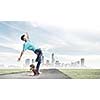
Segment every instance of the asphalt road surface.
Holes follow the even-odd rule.
[[[57,69],[41,69],[41,74],[37,76],[33,76],[29,74],[31,74],[31,72],[24,72],[20,73],[6,74],[0,75],[0,79],[72,79],[70,77],[61,72]]]

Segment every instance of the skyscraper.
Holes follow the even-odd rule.
[[[42,62],[44,65],[44,56],[42,56]]]
[[[32,59],[32,65],[34,63],[34,59]]]
[[[83,58],[81,58],[81,66],[84,66],[85,59]]]
[[[50,65],[50,64],[49,60],[46,60],[46,64],[47,66]]]
[[[30,63],[30,59],[26,59],[25,61],[25,65],[29,65]]]
[[[55,65],[56,67],[60,67],[60,62],[57,60],[55,63]]]
[[[54,57],[54,53],[52,53],[51,63],[54,64],[55,58]]]

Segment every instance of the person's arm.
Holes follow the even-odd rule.
[[[18,57],[18,61],[20,61],[22,56],[24,52],[24,50],[22,50],[22,51],[19,58]]]
[[[29,35],[27,31],[25,34],[28,39],[29,39]]]

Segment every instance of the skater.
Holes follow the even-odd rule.
[[[40,48],[36,48],[29,39],[29,34],[26,32],[25,34],[21,36],[21,40],[25,42],[23,45],[23,49],[21,53],[19,59],[18,57],[18,61],[20,61],[22,56],[26,50],[30,50],[34,52],[37,56],[36,60],[35,60],[37,63],[36,68],[34,72],[34,75],[39,75],[40,74],[39,71],[40,66],[42,57],[42,50]]]

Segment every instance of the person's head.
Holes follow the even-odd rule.
[[[21,40],[26,42],[28,40],[26,36],[27,35],[22,35],[21,38]]]

